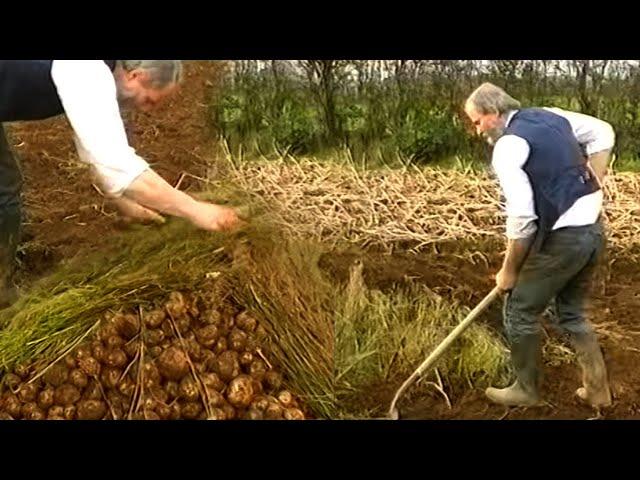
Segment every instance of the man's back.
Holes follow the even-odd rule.
[[[577,140],[573,134],[570,123],[563,117],[547,110],[535,108],[528,108],[519,111],[515,114],[505,132],[507,134],[512,134],[522,137],[529,143],[530,149],[530,161],[526,167],[540,176],[557,175],[557,170],[564,170],[586,163],[583,152]],[[537,160],[534,165],[531,160]]]
[[[51,76],[52,60],[0,60],[0,122],[8,122],[46,119],[64,113],[63,107],[59,98],[56,87]],[[115,62],[107,62],[112,71],[115,66]]]
[[[51,78],[51,60],[1,60],[0,65],[0,113],[0,121],[4,122],[45,119],[63,113],[63,108],[57,94],[55,86]]]

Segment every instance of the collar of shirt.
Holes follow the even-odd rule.
[[[507,117],[505,124],[505,128],[507,128],[509,125],[513,117],[518,111],[519,110],[512,110],[508,112]]]

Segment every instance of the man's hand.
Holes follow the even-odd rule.
[[[130,199],[123,196],[109,200],[115,206],[126,221],[140,221],[144,223],[164,223],[164,218],[156,212],[141,205]]]
[[[496,274],[496,285],[503,292],[511,290],[515,287],[521,268],[527,257],[535,235],[526,238],[512,239],[508,239],[507,249],[501,270]]]
[[[199,201],[187,194],[169,185],[165,180],[149,168],[130,184],[124,194],[129,200],[133,200],[136,204],[165,214],[177,216],[189,220],[197,227],[210,231],[220,231],[233,229],[241,224],[236,211],[231,208],[205,202]]]
[[[510,291],[515,287],[517,280],[517,274],[511,271],[507,270],[503,267],[496,275],[496,284],[499,289],[503,292]]]
[[[200,228],[211,231],[221,231],[230,230],[241,225],[241,221],[238,216],[236,211],[232,208],[203,202],[197,202],[197,204],[190,214],[189,218],[193,224]]]

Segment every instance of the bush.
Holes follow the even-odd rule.
[[[321,127],[317,112],[311,107],[303,102],[299,102],[294,99],[288,99],[284,101],[281,109],[265,119],[264,133],[272,137],[275,144],[280,150],[289,149],[292,153],[303,154],[311,152],[321,132]]]
[[[527,69],[504,70],[473,66],[469,63],[422,62],[422,67],[409,75],[393,69],[393,61],[373,75],[362,77],[344,65],[334,74],[332,88],[324,88],[316,79],[314,84],[296,65],[301,62],[253,62],[252,66],[239,69],[223,88],[221,96],[212,101],[212,120],[220,135],[226,139],[232,150],[262,154],[280,154],[285,150],[291,153],[315,155],[326,152],[333,154],[336,147],[349,149],[351,156],[368,165],[400,161],[404,164],[448,161],[454,156],[473,158],[484,157],[479,140],[467,132],[461,108],[465,95],[482,81],[488,80],[505,87],[526,106],[548,106],[580,111],[585,101],[575,78],[570,72],[553,78],[536,72],[538,67],[532,62]],[[626,167],[633,167],[640,157],[640,119],[635,100],[640,97],[640,82],[631,77],[612,78],[600,91],[588,92],[588,108],[613,125],[617,136],[616,153]]]
[[[417,108],[411,110],[407,115],[404,121],[393,135],[393,139],[401,153],[420,162],[426,162],[442,158],[454,153],[466,134],[455,122],[454,117],[451,113],[439,108],[421,109]]]

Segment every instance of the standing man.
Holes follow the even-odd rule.
[[[494,146],[492,162],[506,200],[506,233],[508,244],[503,264],[496,277],[497,286],[506,293],[504,323],[516,377],[515,384],[503,389],[488,388],[485,393],[492,402],[510,406],[533,406],[542,403],[539,391],[539,364],[541,332],[539,317],[554,297],[559,325],[575,349],[583,374],[583,386],[575,392],[579,397],[595,407],[611,405],[611,397],[605,365],[597,337],[591,325],[585,318],[584,306],[594,268],[604,247],[604,233],[599,219],[603,202],[602,184],[615,138],[613,130],[608,123],[583,114],[556,109],[520,108],[520,103],[497,86],[486,83],[475,90],[466,101],[465,111],[479,134]]]
[[[180,61],[168,60],[124,60],[120,61],[84,60],[2,60],[0,64],[0,308],[13,302],[18,294],[11,280],[20,231],[22,178],[19,167],[10,149],[1,122],[37,120],[65,114],[75,132],[75,143],[80,159],[90,164],[104,195],[112,201],[123,215],[142,220],[159,220],[161,213],[186,218],[199,228],[214,231],[232,228],[238,221],[235,211],[230,208],[199,201],[169,185],[129,145],[120,113],[120,107],[132,106],[148,112],[177,90],[181,78],[182,66]]]

